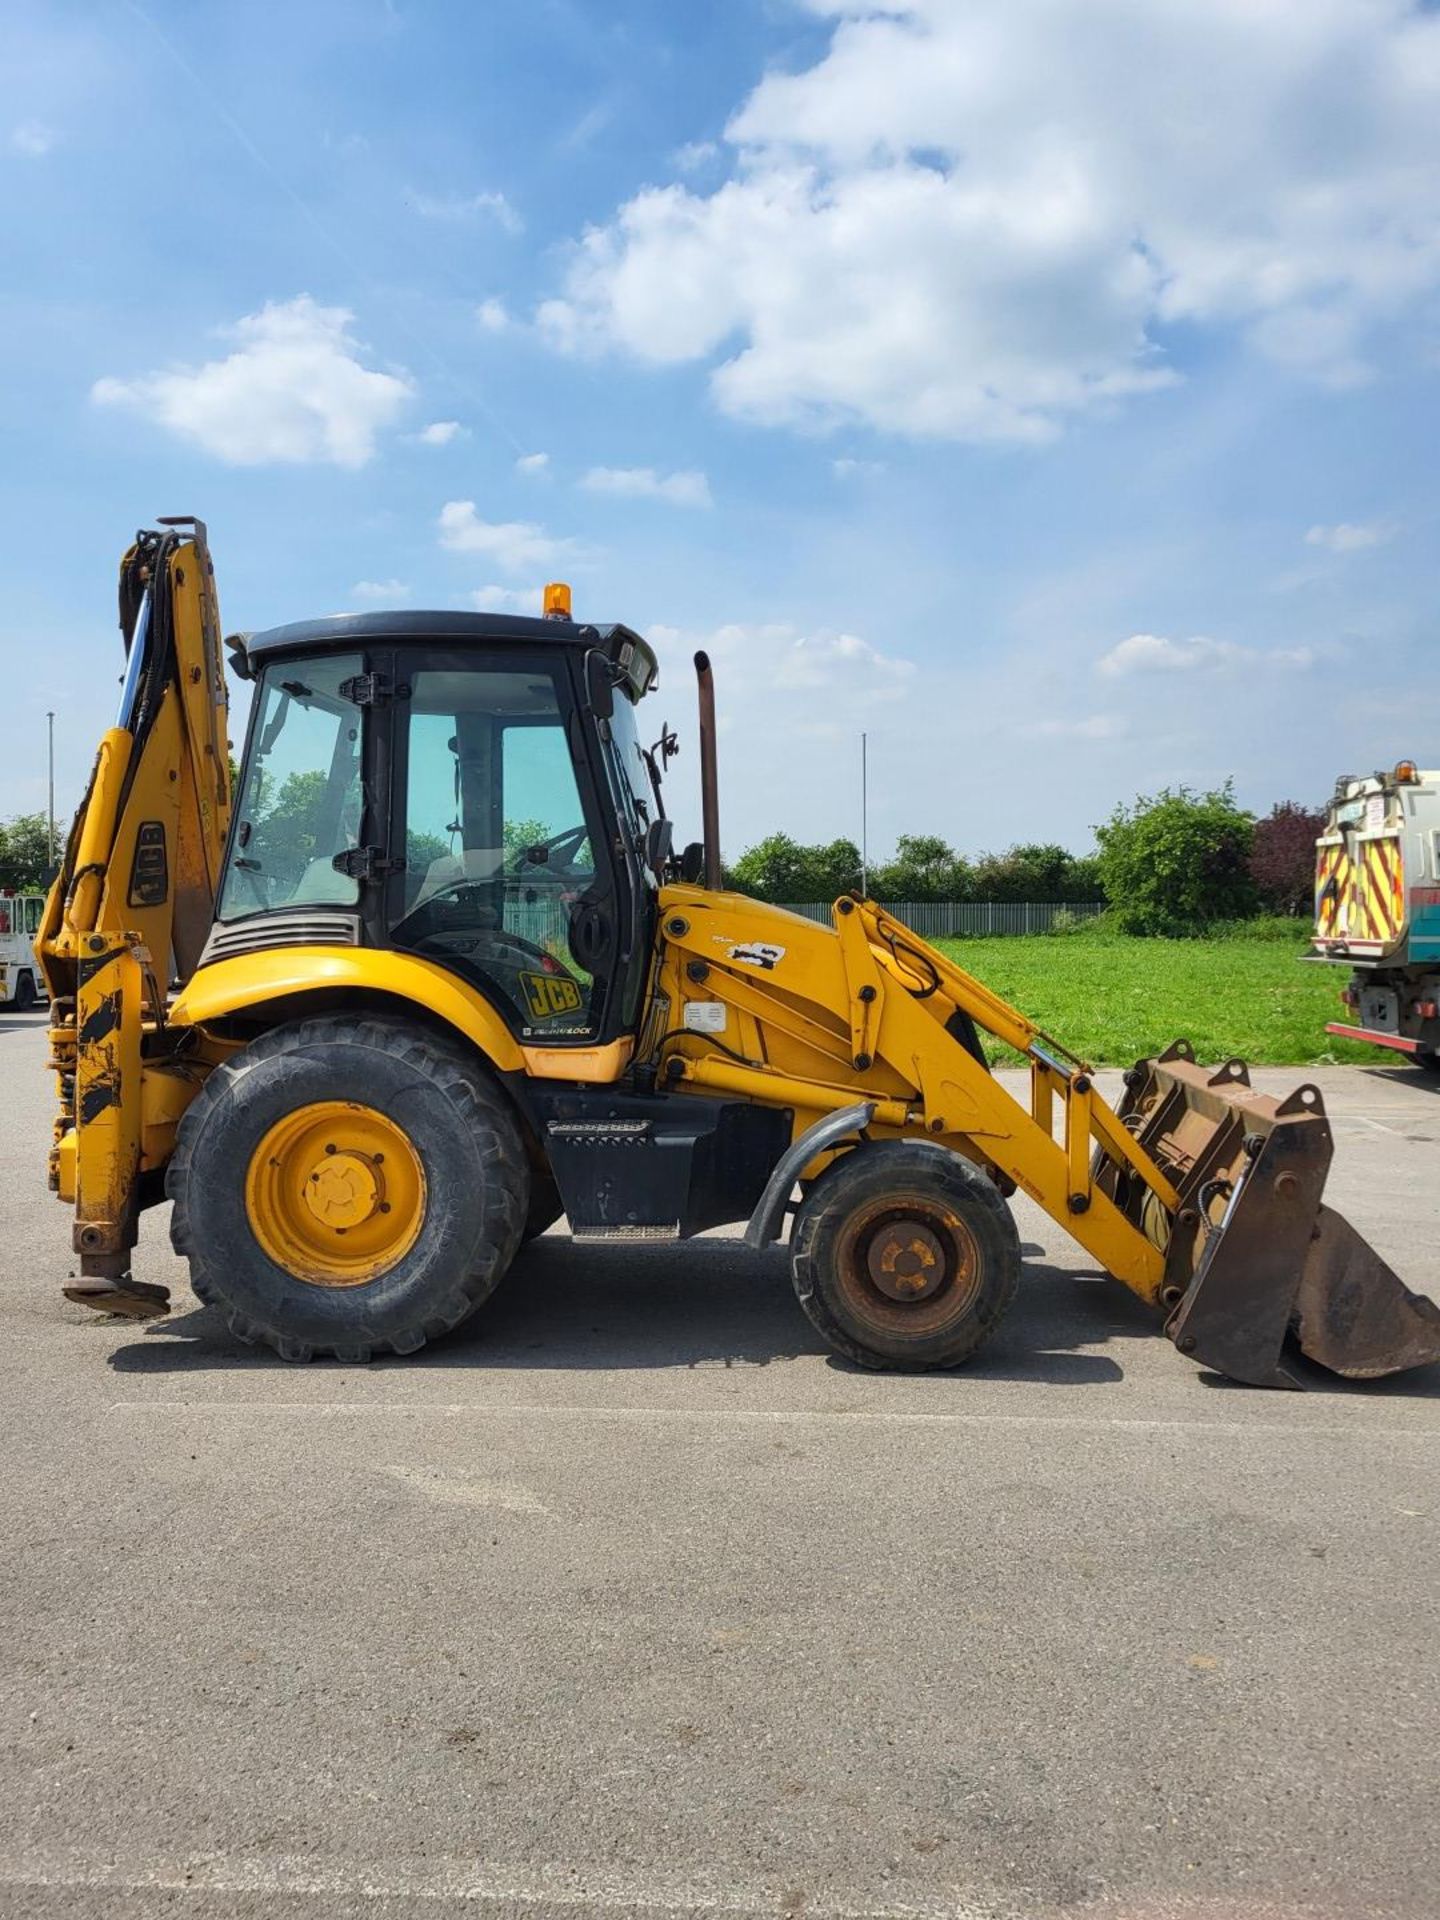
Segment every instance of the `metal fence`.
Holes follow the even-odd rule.
[[[1103,903],[922,902],[886,903],[887,909],[923,938],[1041,934],[1050,931],[1058,915],[1068,915],[1072,921],[1092,919],[1104,911]],[[552,893],[533,902],[507,901],[504,910],[505,927],[533,944],[552,949],[563,949],[567,939],[568,905]],[[826,925],[831,924],[831,902],[786,903],[786,910]]]
[[[568,933],[568,905],[552,893],[531,902],[522,902],[512,899],[505,901],[503,916],[505,929],[534,945],[549,950],[566,948]]]
[[[1051,930],[1057,917],[1063,915],[1074,921],[1093,919],[1104,912],[1104,903],[965,902],[884,902],[886,909],[924,938],[1042,934]],[[787,910],[827,925],[831,918],[831,902],[815,903],[786,903]]]

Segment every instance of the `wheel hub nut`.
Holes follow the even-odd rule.
[[[369,1159],[357,1153],[340,1151],[326,1156],[312,1171],[304,1186],[304,1197],[311,1212],[324,1226],[340,1231],[362,1224],[379,1209],[383,1195],[381,1176]]]
[[[902,1302],[911,1302],[927,1297],[942,1284],[945,1272],[944,1252],[938,1237],[919,1221],[899,1221],[888,1225],[875,1235],[867,1254],[867,1266],[871,1280],[889,1298]]]

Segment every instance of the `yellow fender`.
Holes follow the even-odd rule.
[[[234,956],[204,966],[191,977],[169,1011],[168,1024],[200,1028],[251,1008],[340,988],[392,998],[404,1008],[420,1006],[437,1015],[474,1045],[501,1072],[526,1070],[526,1053],[495,1010],[444,968],[421,957],[388,950],[299,945]]]

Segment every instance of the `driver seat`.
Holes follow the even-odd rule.
[[[431,862],[409,907],[410,911],[423,904],[435,893],[464,881],[493,882],[502,876],[504,848],[467,848],[456,854],[447,854]]]

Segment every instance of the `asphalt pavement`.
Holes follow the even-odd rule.
[[[725,1235],[664,1249],[575,1248],[559,1230],[526,1251],[492,1303],[456,1337],[412,1359],[299,1368],[236,1345],[188,1293],[163,1209],[146,1217],[136,1273],[175,1289],[174,1315],[144,1328],[65,1303],[70,1221],[43,1186],[51,1110],[40,1017],[0,1016],[0,1488],[0,1914],[117,1916],[776,1915],[1151,1920],[1431,1920],[1440,1908],[1440,1368],[1366,1388],[1264,1394],[1207,1378],[1154,1333],[1148,1315],[1031,1206],[1018,1209],[1028,1259],[1019,1305],[978,1363],[948,1377],[867,1376],[829,1358],[791,1297],[784,1251],[756,1257]],[[1440,1089],[1403,1067],[1256,1075],[1267,1088],[1320,1084],[1338,1142],[1329,1195],[1415,1288],[1440,1294]]]

